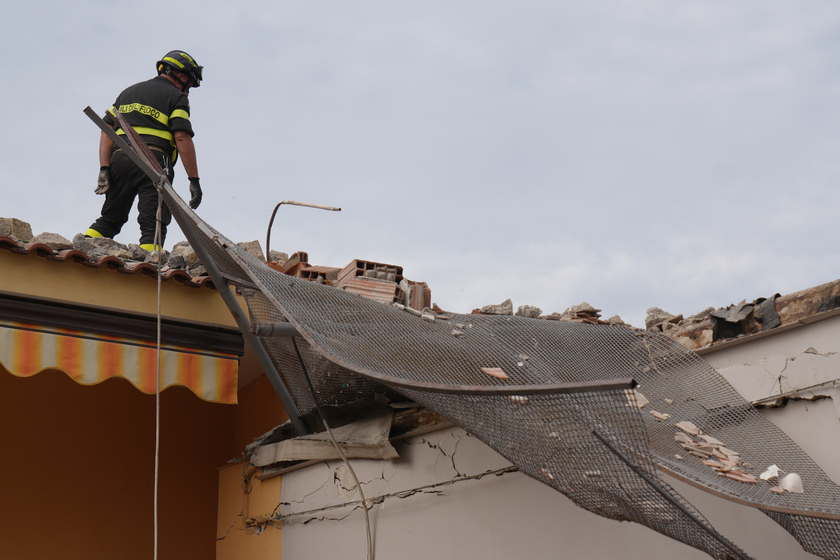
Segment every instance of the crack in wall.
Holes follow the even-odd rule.
[[[234,528],[237,522],[243,515],[243,514],[240,510],[240,512],[236,517],[230,526],[225,533],[225,534],[220,537],[217,537],[216,541],[220,541],[225,539]]]
[[[453,433],[449,433],[440,436],[437,444],[435,444],[425,438],[421,438],[419,442],[415,443],[406,440],[403,444],[410,445],[422,445],[424,444],[431,449],[437,451],[445,457],[449,459],[451,463],[453,471],[456,473],[456,476],[463,476],[457,467],[455,460],[455,455],[458,451],[458,447],[461,441],[461,437],[457,436]],[[455,446],[451,454],[444,449],[441,442],[445,435],[449,435],[455,442]]]

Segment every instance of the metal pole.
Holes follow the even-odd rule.
[[[705,523],[669,493],[666,491],[644,471],[634,463],[611,442],[596,430],[592,432],[600,441],[635,473],[640,477],[667,501],[700,527],[704,531],[739,558],[742,560],[753,560],[739,550],[734,544],[730,542]]]
[[[173,215],[205,268],[234,319],[242,332],[243,337],[251,348],[283,405],[298,435],[308,435],[309,431],[302,419],[298,409],[264,347],[250,331],[250,323],[228,286],[221,273],[205,249],[192,234],[188,223],[181,223],[179,213],[174,211]]]
[[[314,204],[288,200],[287,201],[283,201],[277,204],[274,209],[271,216],[267,231],[266,244],[266,251],[265,251],[267,258],[270,254],[270,242],[272,226],[277,212],[280,206],[284,204],[291,205],[314,208],[331,211],[341,211],[341,208],[323,205]]]

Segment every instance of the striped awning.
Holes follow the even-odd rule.
[[[6,320],[0,320],[0,363],[12,374],[21,377],[29,377],[47,369],[56,369],[65,373],[80,384],[93,385],[113,377],[125,378],[141,391],[152,395],[156,392],[157,350],[154,342]],[[202,399],[211,402],[233,404],[237,403],[238,355],[221,353],[174,345],[161,345],[161,390],[174,385],[186,386]]]

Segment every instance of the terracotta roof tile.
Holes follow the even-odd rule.
[[[91,258],[85,253],[77,249],[68,249],[60,251],[54,251],[44,243],[30,243],[20,246],[14,238],[7,236],[0,236],[0,250],[6,250],[12,253],[26,255],[35,252],[37,256],[43,257],[49,260],[63,262],[69,260],[75,263],[94,268],[98,268],[104,265],[108,268],[126,274],[133,274],[140,273],[155,278],[157,274],[157,267],[149,263],[141,262],[125,261],[115,256],[107,255]],[[190,287],[198,288],[206,285],[210,288],[215,288],[210,278],[206,276],[191,278],[185,270],[177,269],[168,269],[164,267],[161,276],[163,280],[173,280]]]

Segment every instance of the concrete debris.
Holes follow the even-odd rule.
[[[8,236],[23,242],[30,242],[33,237],[31,226],[29,223],[13,218],[0,218],[0,236]]]
[[[657,307],[654,307],[647,310],[647,315],[645,323],[647,331],[662,332],[670,330],[677,326],[681,325],[683,321],[683,315],[673,315]]]
[[[254,241],[237,243],[237,245],[245,250],[249,253],[262,261],[266,260],[263,252],[260,245],[259,241],[255,240]]]
[[[108,256],[113,256],[123,260],[132,260],[134,253],[129,249],[118,248],[108,252]]]
[[[570,311],[574,314],[588,313],[593,315],[601,312],[601,310],[595,308],[586,302],[571,307]]]
[[[585,302],[565,310],[562,314],[555,312],[549,315],[540,317],[541,319],[552,320],[557,320],[573,322],[594,324],[607,325],[608,323],[600,319],[600,309],[597,309]]]
[[[282,265],[288,261],[289,257],[287,253],[274,250],[269,251],[269,262],[273,262]]]
[[[653,326],[668,321],[675,317],[675,316],[657,307],[652,307],[647,310],[647,316],[645,322],[645,326],[647,330],[651,330]]]
[[[479,314],[490,315],[513,315],[513,305],[511,299],[506,299],[502,304],[496,305],[487,305],[479,309]]]
[[[60,251],[74,248],[72,242],[60,235],[54,233],[44,232],[30,239],[32,243],[42,243],[48,246],[54,251]]]
[[[626,323],[622,320],[620,316],[616,315],[606,320],[606,324],[607,323],[611,325],[622,326],[626,326]]]
[[[542,312],[540,308],[533,306],[527,305],[519,306],[515,314],[516,316],[520,316],[530,318],[538,318]]]

